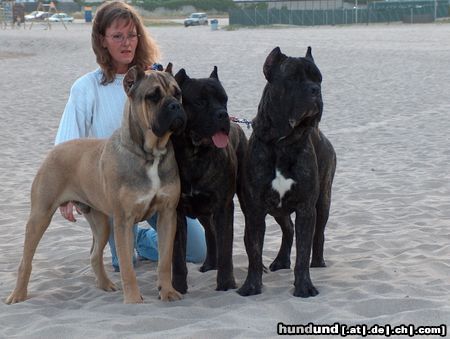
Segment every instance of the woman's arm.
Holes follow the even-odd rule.
[[[71,89],[69,98],[62,116],[55,140],[55,145],[69,140],[86,137],[88,136],[91,127],[94,103],[93,96],[86,90],[89,88],[87,79],[79,78],[74,84]],[[81,211],[70,201],[59,207],[60,212],[63,217],[69,221],[73,222],[77,221],[74,215],[74,207],[79,215],[81,215]]]
[[[89,89],[89,82],[87,77],[82,77],[75,82],[71,89],[69,98],[61,118],[55,141],[55,145],[73,139],[88,137],[90,132],[92,121],[94,102],[92,93],[93,91]]]

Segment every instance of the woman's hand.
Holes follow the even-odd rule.
[[[69,221],[73,222],[77,222],[76,221],[74,214],[74,208],[75,208],[78,214],[81,215],[83,214],[81,212],[75,204],[71,202],[67,202],[67,203],[60,205],[59,209],[62,216]]]

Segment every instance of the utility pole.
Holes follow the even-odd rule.
[[[355,19],[357,25],[358,22],[358,0],[355,0]]]
[[[437,0],[434,0],[434,21],[436,21],[437,17]]]

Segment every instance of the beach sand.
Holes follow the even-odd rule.
[[[137,277],[145,302],[141,305],[123,305],[122,291],[108,293],[96,288],[89,258],[91,231],[83,216],[75,223],[68,223],[57,213],[39,245],[34,261],[27,302],[9,306],[0,302],[0,337],[78,338],[83,337],[113,338],[136,337],[228,338],[276,337],[278,323],[297,325],[315,324],[374,325],[448,325],[450,317],[450,67],[450,24],[425,24],[421,25],[384,24],[341,27],[287,27],[211,31],[210,27],[150,27],[151,31],[161,46],[163,63],[173,62],[175,71],[183,67],[191,77],[207,77],[217,64],[220,78],[228,94],[230,115],[249,119],[254,118],[265,81],[262,66],[268,53],[277,45],[289,56],[303,56],[310,45],[323,77],[324,112],[321,127],[336,149],[338,164],[333,188],[331,213],[326,230],[325,257],[328,267],[311,269],[311,277],[320,294],[307,299],[293,297],[293,269],[263,274],[264,291],[261,295],[243,298],[234,291],[215,292],[216,272],[199,273],[199,265],[189,264],[189,292],[181,301],[166,303],[159,301],[156,285],[156,264],[148,261],[138,263]],[[90,45],[90,24],[68,24],[68,31],[55,23],[50,31],[37,24],[32,29],[0,30],[0,273],[0,296],[3,301],[14,288],[23,246],[25,224],[30,207],[29,194],[32,180],[43,158],[52,147],[55,135],[72,83],[83,74],[97,67]],[[235,214],[234,273],[239,286],[245,281],[248,263],[243,241],[244,221],[238,207]],[[263,260],[267,267],[275,257],[282,239],[279,227],[268,217]],[[109,249],[105,249],[105,262],[110,278],[120,286],[120,275],[111,269]]]

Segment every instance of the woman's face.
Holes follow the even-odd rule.
[[[134,60],[135,52],[137,46],[139,37],[137,35],[136,28],[132,21],[127,23],[125,20],[119,19],[114,21],[106,30],[103,40],[103,47],[107,49],[111,56],[117,74],[123,74],[127,72],[129,64]]]

